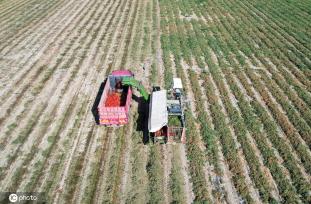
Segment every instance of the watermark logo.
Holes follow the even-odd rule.
[[[15,204],[24,203],[30,203],[28,204],[37,203],[35,204],[47,203],[46,201],[46,197],[44,192],[0,192],[0,204],[5,203],[17,203]]]
[[[18,200],[18,196],[15,194],[10,194],[9,197],[9,201],[14,203]]]

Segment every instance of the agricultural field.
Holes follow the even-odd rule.
[[[0,192],[44,192],[48,203],[252,203],[311,203],[311,1],[303,0],[113,0],[0,0]],[[139,99],[132,102],[129,123],[121,127],[106,127],[97,125],[93,115],[102,83],[111,71],[121,69],[131,70],[150,92],[153,85],[170,88],[174,77],[181,77],[187,99],[186,122],[186,144],[153,144],[143,131],[146,127],[148,116],[144,111],[147,106]],[[134,94],[139,96],[139,92],[134,89]]]

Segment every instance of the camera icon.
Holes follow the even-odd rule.
[[[10,194],[9,197],[9,201],[13,203],[14,203],[18,200],[18,196],[15,194]]]

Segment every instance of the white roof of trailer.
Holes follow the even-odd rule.
[[[173,88],[176,89],[176,88],[181,89],[183,88],[181,79],[179,78],[173,78]]]
[[[162,91],[157,91],[152,93],[150,104],[149,113],[149,119],[148,126],[149,132],[155,132],[159,130],[168,123],[167,101],[167,94],[166,90],[160,90]]]

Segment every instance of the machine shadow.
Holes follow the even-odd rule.
[[[98,107],[100,101],[105,85],[107,81],[107,78],[105,81],[101,83],[99,88],[95,99],[93,103],[92,109],[91,110],[95,121],[98,126],[99,124],[99,115],[97,107]]]
[[[138,117],[136,121],[137,126],[136,127],[136,131],[140,131],[144,134],[143,135],[142,141],[144,145],[145,144],[149,143],[149,136],[148,125],[149,109],[149,105],[148,107],[149,101],[145,101],[143,97],[139,97],[134,94],[133,93],[132,97],[134,101],[138,103]]]

